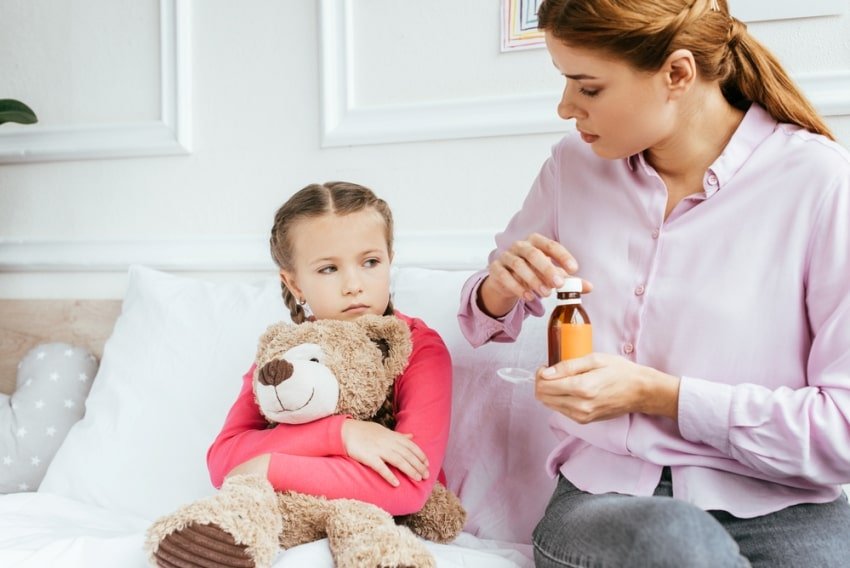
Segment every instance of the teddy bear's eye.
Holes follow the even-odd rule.
[[[318,363],[320,362],[318,358],[314,357],[308,359],[313,362]]]

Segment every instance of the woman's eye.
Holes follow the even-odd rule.
[[[582,95],[589,97],[594,97],[598,95],[600,91],[596,90],[588,89],[584,88],[580,88],[579,91]]]

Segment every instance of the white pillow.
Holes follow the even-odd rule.
[[[241,378],[253,362],[259,335],[272,323],[288,318],[280,293],[279,281],[271,277],[258,284],[212,283],[135,266],[130,268],[127,292],[112,335],[106,343],[100,367],[86,405],[86,416],[72,428],[48,469],[38,492],[52,493],[151,520],[171,512],[180,505],[213,493],[204,458],[241,386]]]
[[[450,350],[453,363],[453,405],[451,434],[444,464],[449,488],[457,493],[469,514],[466,531],[482,538],[529,544],[534,526],[541,517],[554,488],[554,482],[545,472],[545,459],[556,440],[548,426],[549,411],[534,399],[532,384],[510,384],[498,378],[494,372],[500,367],[520,367],[534,370],[546,361],[546,318],[528,317],[516,343],[490,343],[477,349],[471,347],[461,333],[457,319],[461,288],[472,272],[403,268],[395,272],[393,303],[402,312],[421,319],[440,334]]]

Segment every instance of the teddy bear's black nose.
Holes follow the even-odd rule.
[[[276,386],[280,384],[291,377],[293,373],[293,367],[291,363],[284,359],[280,360],[273,360],[264,365],[260,370],[258,380],[262,385],[271,386]]]

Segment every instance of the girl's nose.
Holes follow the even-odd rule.
[[[343,286],[343,295],[350,295],[357,294],[362,292],[362,284],[360,278],[355,274],[350,274],[346,279]]]

